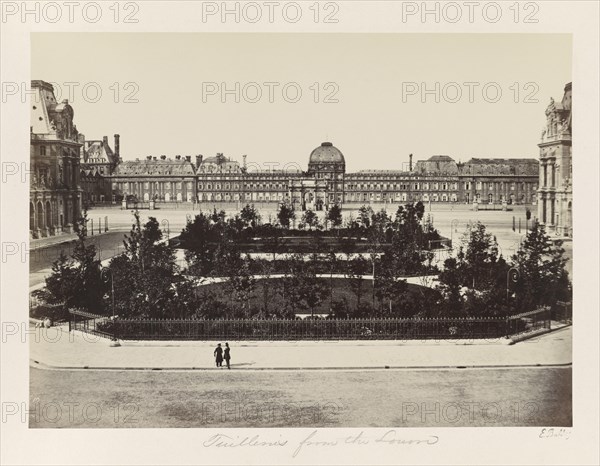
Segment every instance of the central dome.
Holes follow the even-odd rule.
[[[310,155],[309,164],[316,163],[338,163],[345,164],[345,160],[343,155],[340,150],[335,147],[331,142],[323,142],[321,145],[313,150]]]

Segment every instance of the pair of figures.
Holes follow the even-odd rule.
[[[215,357],[216,363],[216,367],[222,367],[223,360],[225,360],[228,369],[230,369],[230,360],[231,358],[230,353],[230,349],[228,343],[225,343],[225,347],[226,348],[222,349],[220,342],[213,353]]]

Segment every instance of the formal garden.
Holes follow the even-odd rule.
[[[103,268],[96,257],[95,246],[87,244],[86,216],[76,225],[79,239],[71,257],[61,255],[54,263],[45,288],[35,294],[31,317],[47,317],[55,321],[93,321],[94,331],[124,338],[200,338],[223,335],[251,338],[376,338],[391,338],[402,335],[415,338],[493,336],[518,331],[533,321],[549,321],[552,313],[563,312],[572,295],[560,241],[552,241],[541,226],[534,223],[517,253],[507,259],[499,253],[497,242],[482,223],[471,223],[458,244],[452,245],[435,230],[421,203],[401,205],[394,216],[364,206],[357,217],[342,222],[341,209],[335,205],[321,219],[312,211],[297,213],[287,204],[280,205],[276,224],[263,222],[258,209],[248,204],[237,214],[228,216],[222,211],[202,212],[190,219],[178,238],[166,239],[155,217],[142,222],[139,212],[134,211],[131,231],[124,236],[124,252]],[[434,255],[442,249],[448,256],[442,265],[434,261]],[[176,261],[176,248],[185,250],[185,265]]]

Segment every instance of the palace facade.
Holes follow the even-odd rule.
[[[113,198],[112,188],[112,184],[110,180],[107,176],[113,173],[117,166],[122,161],[120,158],[120,135],[114,134],[114,152],[109,144],[107,136],[103,136],[102,140],[87,140],[80,135],[82,143],[80,158],[80,181],[83,192],[83,205],[86,207],[108,202],[112,202]]]
[[[228,203],[274,203],[289,202],[300,210],[324,210],[334,203],[359,205],[373,203],[401,203],[418,201],[442,203],[493,204],[536,204],[539,166],[537,159],[493,158],[472,158],[463,164],[446,155],[435,156],[417,162],[403,170],[368,170],[346,173],[345,156],[331,142],[324,142],[310,153],[307,171],[290,170],[251,171],[247,169],[245,156],[242,164],[221,154],[206,159],[202,156],[176,156],[174,160],[163,156],[119,163],[110,177],[113,191],[119,197],[133,197],[140,202],[186,202],[203,204]]]
[[[463,163],[445,155],[436,155],[413,164],[411,153],[409,165],[396,169],[347,172],[344,154],[330,142],[323,142],[310,153],[306,172],[298,168],[279,170],[252,170],[246,163],[246,155],[241,163],[220,153],[213,157],[193,156],[150,156],[125,162],[121,157],[119,134],[114,135],[114,150],[110,147],[107,135],[100,140],[86,140],[73,123],[74,111],[67,101],[57,102],[52,85],[43,81],[32,81],[34,96],[31,112],[30,143],[31,162],[30,211],[30,231],[33,239],[73,231],[73,225],[81,215],[82,208],[104,202],[117,203],[124,201],[146,202],[151,208],[161,204],[178,203],[204,204],[208,207],[218,203],[290,203],[298,210],[326,210],[333,204],[356,206],[365,204],[417,202],[473,204],[475,209],[482,205],[536,204],[540,192],[539,217],[559,234],[570,235],[572,230],[571,151],[571,84],[567,85],[561,104],[552,101],[546,112],[547,126],[540,144],[540,163],[535,159],[497,158],[472,158]]]
[[[73,232],[74,224],[81,216],[82,192],[80,185],[80,158],[81,138],[73,122],[74,112],[67,100],[56,102],[53,86],[46,82],[34,80],[32,86],[30,133],[30,160],[31,166],[30,195],[30,217],[29,226],[32,239],[56,235],[65,232]]]
[[[573,203],[572,180],[572,83],[568,83],[564,89],[564,94],[561,102],[556,102],[552,98],[545,112],[546,118],[546,124],[541,136],[541,141],[538,145],[540,150],[539,193],[540,201],[538,205],[538,211],[540,222],[546,226],[548,230],[559,236],[572,237],[573,233],[573,220],[572,213]]]

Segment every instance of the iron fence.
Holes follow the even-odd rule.
[[[97,335],[102,337],[111,338],[114,336],[106,330],[107,323],[111,321],[110,317],[98,315],[79,310],[71,310],[68,311],[70,315],[69,326],[69,331],[74,330],[78,330],[87,333]]]
[[[477,339],[497,339],[550,327],[550,310],[545,308],[507,317],[459,318],[374,318],[352,319],[308,319],[238,320],[144,319],[110,318],[72,310],[72,317],[79,319],[72,323],[71,328],[123,340],[196,340],[203,341],[226,340],[236,341],[243,340],[285,340],[289,341],[308,340],[426,340]]]
[[[552,320],[568,324],[572,323],[572,302],[566,302],[558,301],[552,310]]]
[[[64,303],[48,303],[34,295],[29,295],[29,315],[31,318],[43,320],[49,319],[53,323],[68,321],[70,317]]]

